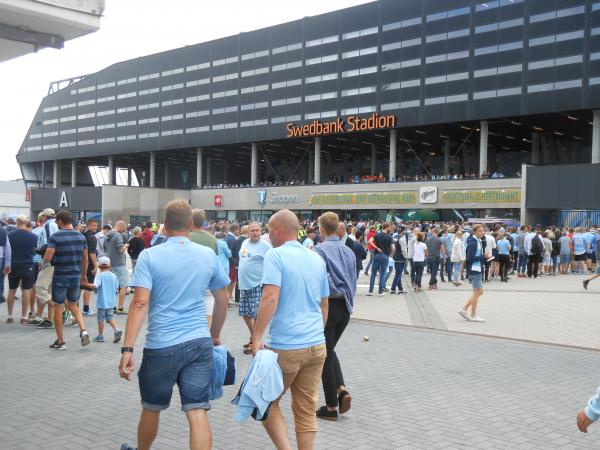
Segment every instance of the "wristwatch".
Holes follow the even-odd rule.
[[[121,347],[121,353],[130,352],[128,353],[133,353],[134,349],[131,347]]]

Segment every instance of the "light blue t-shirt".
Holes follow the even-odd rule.
[[[502,255],[509,255],[510,253],[510,243],[508,239],[506,238],[502,238],[504,239],[500,239],[497,243],[498,253]]]
[[[580,233],[573,235],[573,244],[574,254],[576,255],[580,255],[586,253],[586,244],[584,235]]]
[[[140,253],[130,285],[134,287],[145,288],[151,290],[148,317],[148,326],[145,347],[154,349],[167,347],[199,338],[210,337],[204,303],[205,289],[216,290],[229,286],[230,281],[212,249],[194,243],[185,237],[171,237],[161,245],[149,248]]]
[[[261,284],[263,272],[264,255],[272,248],[269,243],[261,239],[257,243],[252,243],[247,238],[242,244],[239,254],[238,279],[238,283],[239,289],[244,290],[253,289]]]
[[[585,241],[587,245],[587,253],[591,253],[595,252],[595,248],[596,234],[591,232],[587,232],[583,235]]]
[[[263,285],[274,285],[280,287],[279,301],[270,326],[270,337],[268,345],[273,348],[283,350],[288,350],[305,348],[325,343],[323,317],[320,307],[321,299],[329,296],[329,288],[325,264],[322,258],[316,253],[309,250],[296,241],[289,241],[279,247],[272,249],[265,255],[263,277],[262,281]]]
[[[444,245],[445,249],[446,258],[450,258],[452,254],[453,241],[456,234],[452,233],[448,233],[445,235],[441,237],[442,241]]]
[[[97,288],[97,309],[108,309],[116,307],[116,294],[119,288],[119,283],[115,274],[110,271],[98,272],[94,280],[94,283]]]

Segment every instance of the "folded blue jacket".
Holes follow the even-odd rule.
[[[210,387],[209,385],[209,399],[214,400],[223,396],[223,386],[235,384],[235,377],[236,371],[235,364],[235,360],[224,346],[215,346],[213,350],[213,368]]]
[[[257,352],[245,376],[237,396],[230,402],[238,406],[235,416],[236,421],[241,422],[245,421],[251,415],[258,420],[263,419],[272,401],[276,400],[283,392],[283,376],[280,368],[278,364],[278,354],[270,350],[262,350]]]

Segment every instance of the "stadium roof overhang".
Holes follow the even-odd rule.
[[[46,48],[62,49],[65,41],[85,35],[98,30],[100,26],[100,18],[104,10],[105,0],[0,0],[0,63],[7,60]]]
[[[497,153],[510,152],[530,152],[532,148],[532,138],[534,134],[550,137],[558,142],[569,141],[589,145],[591,141],[592,131],[592,111],[575,111],[571,112],[541,114],[508,118],[488,119],[488,145],[495,147]],[[408,158],[429,153],[432,156],[443,156],[444,141],[450,141],[452,155],[458,154],[464,146],[479,147],[480,133],[480,121],[469,121],[399,128],[397,133],[398,149],[404,149],[403,154]],[[373,144],[375,145],[378,160],[386,160],[389,156],[389,133],[386,129],[364,132],[355,132],[322,136],[321,153],[333,161],[338,161],[370,158]],[[299,163],[307,160],[314,147],[314,137],[297,137],[259,142],[259,159],[261,164],[267,165],[282,158],[291,159]],[[230,165],[250,167],[251,143],[209,146],[205,148],[204,155],[217,161],[228,161]],[[193,148],[156,150],[156,161],[159,166],[166,162],[172,165],[193,167],[196,163],[196,154]],[[114,154],[115,165],[119,167],[128,167],[141,170],[148,170],[149,166],[148,152],[141,153],[132,152],[123,154]],[[88,165],[107,166],[107,155],[78,158],[79,163]]]

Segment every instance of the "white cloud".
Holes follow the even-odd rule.
[[[0,166],[0,179],[13,179],[21,176],[15,157],[41,101],[47,93],[50,82],[95,72],[116,62],[231,35],[266,27],[363,3],[365,0],[298,0],[222,1],[178,0],[161,1],[157,0],[108,0],[99,32],[66,43],[63,50],[47,49],[0,64],[0,154],[3,162]]]

